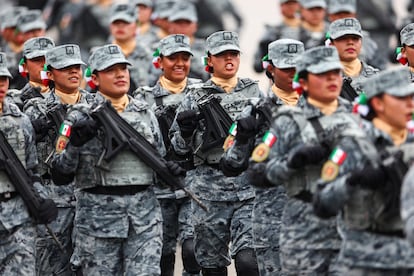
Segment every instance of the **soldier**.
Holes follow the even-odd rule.
[[[101,158],[106,151],[111,152],[116,145],[104,130],[97,132],[98,122],[90,116],[97,107],[108,106],[116,112],[137,132],[164,156],[165,150],[156,117],[145,102],[136,100],[127,95],[129,88],[129,72],[127,66],[131,64],[122,53],[121,48],[113,43],[95,49],[88,62],[92,73],[92,79],[98,90],[91,105],[78,104],[73,107],[66,117],[56,146],[57,150],[53,158],[54,181],[69,181],[75,174],[76,202],[76,217],[74,222],[75,244],[71,262],[76,267],[81,267],[83,275],[99,275],[103,273],[110,275],[160,275],[160,262],[162,246],[162,216],[160,207],[151,185],[153,181],[153,171],[145,161],[134,154],[129,147],[123,148],[113,155],[113,162],[105,162]],[[105,138],[111,139],[111,143],[104,143]]]
[[[137,39],[140,44],[144,45],[144,47],[153,50],[153,45],[159,41],[158,33],[160,29],[153,24],[152,25],[151,18],[154,7],[154,0],[133,0],[134,4],[137,6],[138,10],[137,33]]]
[[[280,107],[277,113],[271,129],[266,138],[271,153],[267,164],[259,163],[252,165],[248,171],[251,181],[259,183],[265,181],[273,185],[283,185],[286,190],[288,197],[282,217],[282,221],[280,241],[280,256],[283,275],[318,274],[338,273],[335,261],[339,249],[340,241],[336,228],[335,220],[321,220],[313,213],[311,201],[316,188],[312,183],[319,177],[322,161],[328,159],[329,149],[338,135],[345,130],[358,127],[358,123],[350,113],[351,106],[349,102],[339,97],[342,81],[341,72],[342,68],[336,48],[332,47],[320,46],[305,51],[297,60],[296,71],[299,77],[300,84],[306,96],[306,103],[301,109],[294,107]]]
[[[349,18],[356,18],[356,9],[357,7],[356,0],[329,0],[328,5],[328,19],[330,23],[338,19]],[[377,57],[384,54],[384,53],[379,52],[377,43],[370,37],[369,32],[362,30],[362,34],[363,38],[362,43],[362,48],[358,58],[375,67],[379,67],[383,68],[383,65],[378,66],[378,62],[379,62],[383,59]]]
[[[408,23],[400,32],[400,41],[402,46],[397,50],[399,52],[399,56],[397,56],[398,59],[401,64],[409,66],[410,70],[410,72],[411,80],[414,81],[414,48],[413,50],[414,44],[414,23]]]
[[[304,46],[302,42],[291,39],[279,39],[269,44],[268,57],[267,76],[272,79],[273,85],[269,93],[269,97],[265,98],[265,103],[259,103],[251,109],[253,114],[237,120],[237,130],[234,143],[225,151],[221,161],[221,167],[225,176],[231,176],[241,164],[247,164],[253,149],[251,145],[247,151],[245,144],[255,145],[260,143],[263,136],[270,127],[271,119],[282,105],[301,106],[305,103],[305,98],[297,93],[292,87],[292,83],[295,73],[296,58],[301,55],[304,50]],[[253,213],[253,232],[254,244],[260,275],[279,275],[281,268],[279,254],[279,237],[282,213],[287,197],[283,186],[269,187],[266,182],[254,182],[251,184],[258,184],[255,187],[255,195]],[[254,154],[252,158],[257,162],[259,157]],[[267,107],[271,109],[271,112],[265,110]],[[241,161],[240,156],[246,159]],[[258,146],[256,152],[262,146]],[[257,112],[261,115],[256,116]],[[254,143],[249,142],[253,139]],[[243,166],[240,171],[244,170]]]
[[[331,45],[336,47],[342,64],[344,68],[344,82],[346,82],[341,93],[341,96],[351,101],[352,102],[356,96],[362,92],[361,83],[364,79],[368,78],[379,72],[379,70],[360,60],[359,55],[361,51],[363,38],[361,26],[358,20],[354,18],[345,18],[343,19],[339,19],[332,22],[329,27],[329,38]],[[345,90],[345,85],[350,89],[355,91]]]
[[[136,6],[129,4],[115,4],[111,7],[110,16],[110,33],[113,38],[112,43],[118,45],[131,64],[129,69],[131,78],[130,93],[131,93],[138,87],[148,85],[149,73],[152,59],[151,52],[137,41],[136,32],[137,10]]]
[[[161,76],[154,87],[143,87],[134,92],[136,97],[149,103],[151,107],[158,119],[167,151],[166,158],[169,160],[175,160],[181,163],[184,168],[192,169],[191,158],[185,159],[177,157],[171,147],[171,143],[168,134],[171,124],[175,117],[175,113],[176,109],[186,94],[194,85],[199,84],[201,80],[188,77],[189,76],[192,52],[190,46],[190,38],[184,35],[173,34],[163,38],[160,42],[158,51],[160,55],[157,62],[162,72]],[[173,190],[167,187],[162,187],[155,190],[162,209],[163,219],[163,248],[161,260],[161,275],[173,275],[174,271],[175,257],[177,242],[177,237],[182,248],[182,260],[185,272],[183,275],[198,275],[201,270],[195,259],[194,252],[193,239],[194,233],[191,220],[191,203],[188,197],[186,197],[182,190]],[[189,185],[188,179],[186,185]]]
[[[19,46],[22,43],[17,41],[17,31],[16,33],[17,19],[22,12],[27,11],[27,7],[21,6],[16,7],[10,7],[4,10],[1,14],[1,32],[2,42],[1,47],[5,52],[5,49],[9,48],[9,50],[13,49]],[[7,62],[10,63],[10,61]]]
[[[282,23],[278,25],[273,26],[266,24],[265,27],[265,31],[263,35],[260,39],[258,47],[254,55],[253,68],[258,73],[262,72],[267,69],[262,67],[262,59],[266,54],[268,50],[268,44],[274,41],[282,38],[299,39],[299,32],[301,21],[298,15],[299,7],[299,2],[296,0],[279,0],[280,8],[280,14],[282,17]]]
[[[156,0],[155,3],[154,11],[151,17],[152,22],[155,26],[159,27],[159,30],[157,34],[158,36],[158,40],[159,40],[169,35],[168,28],[169,30],[169,23],[168,18],[171,13],[171,10],[173,6],[177,0]],[[154,50],[158,47],[157,42],[154,46]]]
[[[414,93],[414,85],[410,82],[408,68],[393,68],[381,72],[371,78],[367,79],[362,83],[366,98],[363,102],[369,110],[361,124],[365,132],[360,136],[336,149],[330,160],[326,162],[321,173],[321,179],[318,183],[318,188],[314,202],[316,212],[325,217],[336,214],[340,209],[341,213],[338,225],[342,240],[338,261],[342,267],[342,275],[412,275],[414,268],[414,249],[404,237],[402,220],[400,214],[400,201],[402,210],[402,218],[407,220],[409,208],[407,203],[411,205],[409,188],[400,192],[401,184],[408,165],[414,160],[412,151],[414,137],[407,128],[407,124],[412,120],[414,105],[413,97]]]
[[[23,56],[19,64],[19,70],[21,75],[28,78],[29,82],[20,90],[9,90],[7,97],[11,97],[15,104],[22,110],[25,103],[30,99],[36,97],[46,98],[50,92],[50,87],[45,85],[42,80],[41,75],[44,68],[45,60],[45,54],[47,50],[53,48],[55,45],[54,41],[50,38],[46,37],[39,37],[35,38],[32,38],[26,41],[23,46]]]
[[[185,156],[190,155],[194,156],[195,169],[188,172],[188,177],[191,181],[191,188],[207,206],[208,213],[197,205],[192,203],[194,229],[195,233],[194,239],[196,259],[202,268],[203,275],[227,275],[227,267],[231,262],[228,250],[235,260],[235,264],[238,275],[258,275],[256,260],[252,244],[252,213],[254,192],[252,188],[243,176],[225,178],[219,167],[219,161],[223,151],[222,145],[231,123],[249,103],[249,99],[263,96],[256,82],[246,78],[239,78],[237,74],[240,63],[240,52],[238,34],[230,31],[220,31],[212,34],[206,39],[206,48],[208,55],[208,67],[212,77],[199,88],[195,88],[188,92],[177,110],[177,115],[170,131],[171,142],[177,155]],[[226,123],[224,127],[215,125],[221,131],[214,131],[211,121],[204,117],[200,123],[197,119],[197,113],[201,110],[207,110],[201,105],[206,101],[207,109],[215,102],[221,106],[213,108],[220,111],[220,116],[215,119]],[[205,125],[210,125],[208,130]]]
[[[305,49],[309,49],[313,47],[322,45],[324,44],[325,36],[329,26],[329,23],[325,20],[327,4],[326,5],[326,0],[299,0],[300,6],[301,6],[300,11],[302,21],[298,40],[302,41],[305,45]]]
[[[47,50],[45,54],[45,64],[49,81],[52,88],[46,97],[39,97],[33,98],[27,101],[24,107],[24,112],[29,116],[36,133],[36,145],[38,153],[39,167],[39,171],[49,196],[56,202],[59,210],[59,214],[57,220],[50,225],[65,250],[63,253],[60,249],[47,233],[46,229],[42,225],[38,226],[38,238],[36,241],[36,271],[37,275],[51,275],[59,273],[71,273],[70,258],[73,251],[72,237],[73,223],[75,212],[74,183],[60,186],[52,181],[48,166],[48,159],[54,149],[54,145],[56,141],[59,127],[55,121],[52,126],[47,122],[51,120],[48,114],[54,109],[58,107],[83,103],[91,102],[93,98],[91,94],[79,88],[82,80],[82,71],[81,66],[86,64],[81,59],[81,53],[78,45],[72,44],[65,44]],[[66,114],[66,108],[62,115]]]
[[[23,198],[15,184],[18,175],[11,177],[7,175],[5,167],[2,167],[0,174],[0,207],[1,211],[0,220],[1,251],[0,264],[0,273],[4,275],[35,275],[35,245],[36,231],[35,226],[29,214],[29,210]],[[28,117],[20,111],[18,107],[12,103],[5,97],[11,75],[7,68],[6,57],[5,53],[0,53],[0,87],[1,119],[0,130],[16,154],[19,160],[32,177],[32,181],[39,183],[39,178],[37,172],[37,157],[34,136],[34,132]],[[49,223],[56,218],[57,212],[56,206],[53,201],[48,199],[40,202],[39,216],[41,219],[40,223]],[[5,160],[4,152],[2,151],[2,161],[6,167],[6,161],[9,165],[15,165],[12,160]],[[29,187],[30,194],[36,192]],[[19,175],[20,179],[24,179],[24,175]]]

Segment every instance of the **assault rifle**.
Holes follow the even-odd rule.
[[[200,112],[199,119],[204,119],[206,129],[203,135],[203,144],[200,149],[205,152],[210,149],[223,145],[224,141],[228,135],[228,131],[233,123],[233,121],[225,110],[220,104],[220,100],[216,97],[214,95],[210,94],[211,95],[205,96],[198,101],[198,105]]]
[[[178,181],[175,176],[171,174],[169,170],[166,166],[166,161],[152,145],[128,123],[120,116],[109,101],[105,101],[104,103],[96,107],[90,114],[102,127],[105,134],[105,138],[104,145],[105,149],[100,158],[97,165],[104,169],[109,169],[102,166],[102,161],[109,163],[118,153],[124,149],[129,149],[146,164],[153,169],[160,178],[167,184],[181,189],[202,208],[207,211],[207,207],[189,190]]]
[[[48,119],[47,124],[52,128],[54,128],[55,132],[58,133],[60,127],[64,120],[65,116],[67,112],[67,105],[63,104],[57,104],[51,108],[47,111],[46,115]]]
[[[351,85],[352,79],[348,78],[350,77],[346,77],[343,79],[342,90],[341,88],[340,96],[346,99],[351,102],[355,101],[353,100],[359,95]]]

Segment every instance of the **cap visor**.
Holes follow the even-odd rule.
[[[343,69],[343,67],[341,63],[340,62],[332,61],[326,61],[328,62],[324,62],[309,66],[310,67],[306,68],[307,71],[313,74],[319,74],[327,72],[332,70]]]

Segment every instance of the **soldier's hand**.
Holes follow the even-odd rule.
[[[244,118],[242,118],[237,120],[237,129],[236,140],[242,143],[247,143],[249,139],[255,136],[257,132],[257,121],[255,117],[253,116],[248,116]]]
[[[263,188],[267,188],[275,186],[271,183],[270,183],[266,176],[266,163],[255,163],[250,165],[246,172],[248,180],[250,184],[256,187]]]
[[[225,158],[221,158],[220,161],[220,169],[226,177],[234,177],[239,175],[246,169],[244,168],[231,166],[230,162],[228,162]]]
[[[70,143],[75,146],[78,147],[83,145],[97,135],[97,131],[98,127],[96,122],[92,119],[87,119],[76,122],[72,127],[70,137]]]
[[[181,167],[177,162],[173,161],[167,161],[166,164],[166,166],[171,173],[172,174],[175,176],[185,176],[186,174],[186,170]]]
[[[179,126],[180,127],[181,135],[184,139],[185,138],[191,137],[198,124],[197,115],[195,111],[193,110],[187,110],[177,114],[177,118],[176,119]]]
[[[327,147],[320,145],[304,145],[297,147],[290,151],[288,155],[287,164],[288,167],[295,169],[301,168],[307,165],[311,164],[318,163],[325,159],[329,156],[329,150]]]
[[[35,119],[31,121],[33,127],[36,135],[35,140],[36,138],[36,142],[41,141],[47,134],[50,128],[50,126],[45,118],[38,118],[40,119]]]
[[[371,190],[378,189],[384,186],[387,178],[384,171],[381,167],[373,168],[370,164],[361,170],[359,170],[354,172],[349,176],[346,183],[352,187],[359,187],[363,189],[373,189]]]
[[[39,223],[43,224],[47,224],[51,222],[57,218],[58,213],[58,209],[54,201],[50,199],[45,199],[40,202],[39,210]]]

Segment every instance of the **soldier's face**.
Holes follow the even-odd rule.
[[[178,83],[184,80],[188,75],[190,70],[191,60],[191,54],[183,52],[179,52],[169,56],[165,56],[160,59],[160,67],[163,71],[164,77],[171,81]]]
[[[229,79],[233,77],[237,74],[239,68],[240,62],[240,52],[231,50],[232,51],[225,51],[220,53],[216,55],[211,55],[208,59],[208,65],[214,68],[214,72],[213,75],[220,78]]]
[[[192,38],[197,30],[197,24],[188,20],[178,20],[169,23],[169,33],[172,34],[182,34],[186,35]]]
[[[80,86],[82,79],[82,70],[80,65],[72,65],[74,66],[69,66],[62,69],[53,69],[48,73],[49,79],[54,80],[55,88],[60,91],[69,94],[76,93]]]
[[[325,17],[326,11],[324,8],[318,7],[316,7],[314,8],[307,9],[303,8],[301,9],[301,13],[303,20],[312,26],[316,26],[322,23]]]
[[[92,79],[97,86],[99,87],[99,91],[105,95],[114,98],[119,98],[123,96],[128,92],[130,85],[130,78],[129,71],[126,64],[116,64],[109,67],[104,70],[100,71],[96,74],[92,74]]]
[[[334,40],[333,43],[337,50],[341,61],[350,62],[358,58],[359,54],[360,54],[362,45],[362,38],[356,35],[345,35]]]
[[[9,87],[9,78],[5,76],[0,76],[0,103],[3,103],[5,97],[8,89]]]
[[[293,18],[296,16],[296,12],[299,11],[300,7],[299,2],[297,1],[289,1],[280,5],[280,10],[282,14],[283,15],[288,18]]]
[[[31,59],[26,59],[26,61],[24,65],[24,69],[26,70],[29,75],[30,81],[32,81],[38,83],[42,83],[40,72],[43,70],[43,67],[45,63],[45,59],[43,55],[42,57],[39,57]]]
[[[291,68],[281,69],[274,67],[273,68],[272,73],[274,82],[276,86],[284,91],[293,91],[292,84],[293,79],[295,74],[295,68]]]
[[[110,24],[110,31],[115,40],[121,42],[129,40],[135,37],[136,29],[136,22],[130,23],[121,20],[117,20]]]
[[[407,58],[409,66],[414,67],[414,45],[408,46],[409,45],[405,45],[402,49],[402,54]]]
[[[413,95],[402,97],[398,97],[392,96],[388,94],[384,94],[380,97],[375,97],[371,100],[371,104],[378,118],[387,123],[394,128],[399,129],[406,129],[407,122],[411,120],[414,109]]]
[[[152,9],[152,8],[145,5],[139,4],[138,7],[138,18],[140,23],[145,23],[150,21],[151,15],[153,10]]]
[[[342,75],[341,70],[333,70],[320,74],[316,74],[308,73],[308,80],[300,79],[300,82],[305,91],[307,91],[309,97],[320,102],[326,103],[330,103],[339,97],[342,86]]]

